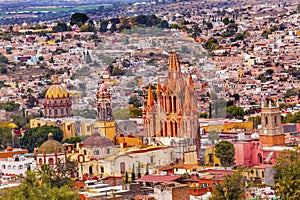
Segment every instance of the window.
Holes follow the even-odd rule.
[[[94,155],[99,155],[99,150],[97,148],[94,152]]]
[[[110,154],[110,148],[107,148],[107,154]]]
[[[121,162],[120,165],[120,171],[121,173],[125,173],[125,162]]]
[[[54,163],[54,159],[53,158],[49,158],[48,160],[48,164],[51,165],[55,164]]]
[[[68,131],[72,130],[71,129],[71,126],[69,124],[67,127]]]
[[[101,167],[101,173],[104,173],[104,167]]]
[[[87,155],[87,153],[85,149],[84,151],[84,155]]]
[[[265,117],[265,124],[268,125],[268,119],[269,118]]]
[[[208,154],[209,159],[209,163],[213,163],[213,154]]]
[[[7,167],[4,165],[2,165],[2,169],[5,169]]]
[[[10,170],[11,169],[11,165],[8,165],[8,169]]]
[[[54,113],[56,116],[58,112],[57,113],[57,109],[56,110],[55,108]]]
[[[19,165],[18,169],[21,170],[23,169],[23,165]]]
[[[64,112],[64,109],[61,109],[61,113],[63,116]]]
[[[16,166],[14,164],[13,169],[14,170],[16,170]]]
[[[42,158],[39,158],[39,165],[42,165],[43,163],[43,162]]]
[[[150,159],[150,163],[154,163],[154,156],[151,156]]]

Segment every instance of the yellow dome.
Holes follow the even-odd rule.
[[[54,75],[54,84],[51,86],[49,88],[46,93],[45,98],[60,98],[67,97],[69,96],[67,90],[62,86],[58,83],[58,76],[56,75]]]
[[[53,139],[52,138],[53,134],[51,133],[48,135],[49,139],[41,145],[38,149],[38,153],[41,154],[47,154],[60,153],[64,153],[65,151],[63,145],[57,141]]]

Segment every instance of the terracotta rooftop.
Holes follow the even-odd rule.
[[[140,182],[169,182],[174,181],[182,177],[177,175],[172,176],[162,175],[147,175],[145,176],[140,178],[135,181]]]

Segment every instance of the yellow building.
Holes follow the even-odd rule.
[[[34,128],[46,125],[49,126],[56,126],[60,127],[63,132],[64,137],[63,140],[80,135],[81,136],[87,136],[92,134],[92,132],[95,120],[93,119],[86,119],[81,117],[75,116],[77,117],[59,118],[54,119],[48,118],[39,118],[31,119],[30,122],[30,128]]]
[[[223,132],[234,132],[238,130],[249,131],[251,131],[253,128],[253,122],[251,121],[232,120],[218,119],[200,119],[203,121],[200,121],[200,127],[206,132],[212,131]]]
[[[211,166],[221,166],[220,160],[216,157],[214,152],[215,148],[211,147],[206,149],[205,150],[205,164]]]
[[[116,121],[97,121],[95,122],[94,123],[94,127],[97,127],[98,131],[98,133],[102,136],[104,136],[108,138],[109,140],[114,141],[116,136]]]

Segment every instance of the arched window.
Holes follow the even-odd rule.
[[[7,167],[4,165],[2,165],[2,169],[5,169]]]
[[[89,166],[89,174],[93,174],[93,167],[91,166]]]
[[[176,96],[173,97],[173,102],[174,112],[176,113],[177,112],[176,107]]]
[[[84,151],[84,155],[87,155],[87,153],[85,149]]]
[[[16,166],[14,164],[13,169],[14,170],[16,170]]]
[[[9,171],[11,169],[11,165],[8,165],[7,169],[8,167]]]
[[[49,158],[48,160],[48,164],[51,165],[55,164],[54,163],[54,159],[53,158]]]
[[[19,165],[18,169],[21,170],[23,169],[23,165]]]
[[[154,156],[151,156],[150,159],[150,163],[154,163]]]
[[[111,154],[110,153],[110,148],[107,148],[106,151],[107,151],[107,155]]]
[[[266,115],[265,120],[266,127],[268,124],[268,117]]]
[[[275,115],[274,120],[275,125],[277,125],[277,115],[276,117]]]
[[[43,159],[41,158],[39,158],[39,165],[42,165],[43,163]]]
[[[125,162],[121,162],[120,165],[120,171],[122,174],[125,173]]]
[[[94,155],[99,155],[99,150],[97,148],[94,152]]]
[[[262,156],[259,152],[258,157],[259,164],[260,163],[262,163]]]

